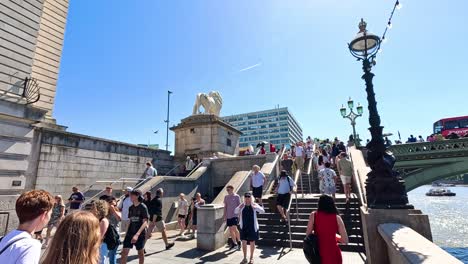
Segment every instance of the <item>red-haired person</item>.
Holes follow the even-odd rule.
[[[48,223],[50,219],[52,210],[54,203],[54,198],[49,192],[42,190],[31,190],[20,195],[16,202],[15,208],[19,221],[19,227],[7,234],[0,242],[0,263],[19,264],[35,264],[39,263],[41,252],[41,243],[37,240],[33,238],[33,234],[38,231],[43,229]]]

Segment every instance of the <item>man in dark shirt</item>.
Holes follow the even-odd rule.
[[[73,187],[72,189],[72,193],[73,192],[68,200],[70,201],[70,211],[74,211],[75,210],[80,209],[80,205],[84,202],[85,198],[82,192],[81,193],[77,187]]]
[[[147,232],[147,238],[151,238],[154,227],[156,227],[157,231],[161,232],[163,240],[164,240],[166,246],[166,250],[167,250],[174,246],[174,242],[169,243],[167,237],[165,223],[162,217],[162,202],[161,198],[163,197],[164,192],[162,188],[158,188],[156,191],[156,195],[151,201],[151,211],[153,215],[151,220],[150,221],[149,228]]]
[[[126,231],[126,235],[123,243],[123,247],[121,255],[121,263],[126,264],[129,251],[135,245],[138,252],[139,263],[142,264],[144,263],[144,246],[146,241],[145,237],[149,216],[147,207],[142,203],[142,194],[140,190],[136,189],[130,193],[130,198],[133,204],[129,208],[128,216],[130,220],[130,223]]]

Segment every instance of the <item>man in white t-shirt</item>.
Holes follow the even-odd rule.
[[[17,264],[38,264],[40,259],[41,251],[41,243],[37,240],[33,238],[33,234],[37,231],[41,230],[46,226],[49,221],[54,203],[54,199],[51,194],[43,190],[34,190],[24,193],[17,199],[15,208],[20,223],[17,229],[13,230],[0,240],[0,263]]]
[[[118,206],[118,208],[121,212],[121,222],[120,231],[126,233],[130,222],[129,216],[128,218],[129,207],[133,204],[130,198],[130,192],[134,190],[133,189],[132,187],[127,187],[124,191],[124,193],[125,197],[120,202]]]
[[[304,164],[305,151],[304,150],[302,144],[302,142],[298,142],[296,147],[295,150],[295,159],[296,169],[298,169],[303,170]]]
[[[151,162],[147,162],[146,165],[147,167],[144,172],[142,176],[143,179],[147,179],[151,178],[155,176],[157,176],[157,171],[153,166]]]
[[[266,183],[266,178],[264,174],[260,171],[260,167],[257,165],[253,165],[252,169],[251,184],[252,193],[257,203],[262,204],[262,199],[263,187]]]

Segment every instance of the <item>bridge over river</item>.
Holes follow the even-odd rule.
[[[405,180],[407,192],[418,187],[441,179],[466,173],[468,173],[468,138],[457,139],[432,142],[415,143],[396,145],[391,146],[390,149],[396,157],[396,162],[395,166],[396,170],[400,172]]]

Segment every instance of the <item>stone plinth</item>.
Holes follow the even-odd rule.
[[[369,209],[364,206],[361,209],[361,214],[363,226],[363,230],[365,242],[367,261],[370,264],[386,264],[390,263],[389,255],[387,251],[387,245],[382,237],[379,233],[378,228],[379,225],[387,223],[396,223],[401,224],[410,228],[417,232],[428,240],[432,241],[432,236],[428,216],[424,214],[419,210],[411,209]]]
[[[237,153],[239,138],[242,133],[229,124],[225,122],[217,116],[213,115],[200,114],[198,115],[193,115],[181,120],[181,123],[171,128],[171,130],[175,132],[175,158],[184,158],[188,155],[197,157],[201,159],[207,157],[211,157],[213,153],[218,152],[232,155]]]
[[[225,227],[223,218],[224,212],[224,206],[216,204],[210,204],[208,205],[202,206],[198,209],[197,214],[197,248],[203,250],[212,251],[217,249],[225,245],[224,232]]]

